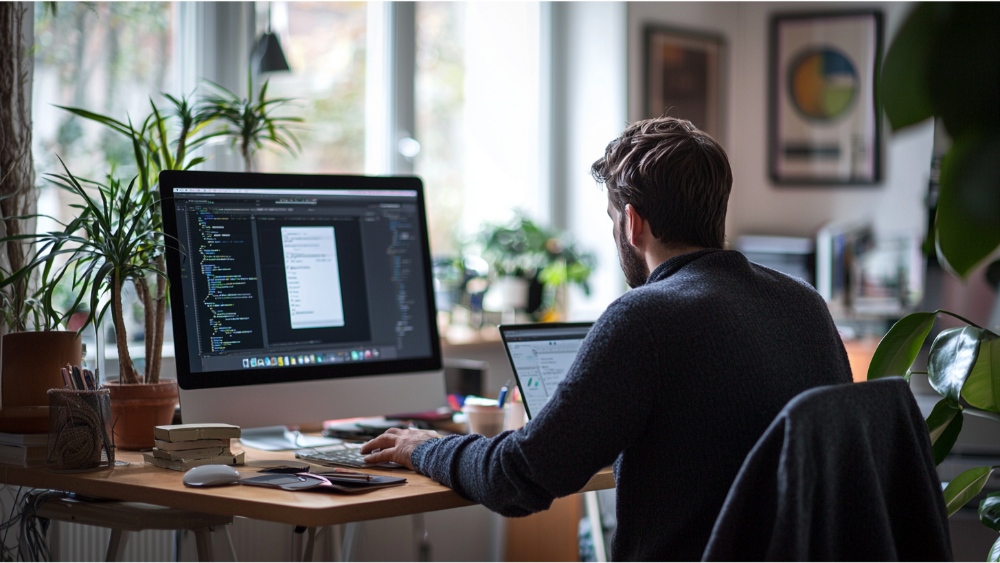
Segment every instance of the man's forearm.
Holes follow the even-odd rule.
[[[513,517],[524,516],[547,509],[559,493],[548,490],[531,478],[533,474],[520,453],[514,432],[509,431],[489,440],[481,435],[453,436],[426,442],[415,449],[411,457],[411,462],[417,471],[451,488],[464,498],[479,503],[504,516]]]

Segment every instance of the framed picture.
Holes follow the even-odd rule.
[[[880,11],[854,11],[850,12],[793,15],[775,15],[771,24],[770,81],[770,118],[769,167],[772,180],[778,184],[872,184],[881,181],[881,113],[874,89],[875,79],[881,67],[883,36],[883,19]]]
[[[687,32],[669,28],[649,26],[645,30],[646,46],[645,77],[645,117],[651,118],[666,115],[689,120],[697,127],[717,139],[723,134],[722,125],[721,75],[724,40],[718,36]]]

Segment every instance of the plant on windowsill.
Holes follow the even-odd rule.
[[[253,91],[252,72],[248,71],[247,91],[249,98],[241,98],[229,90],[211,81],[205,81],[211,93],[200,103],[197,118],[199,122],[217,121],[220,125],[217,130],[206,136],[205,140],[216,137],[228,138],[233,149],[238,151],[244,161],[246,172],[252,172],[253,158],[257,151],[263,147],[266,141],[283,148],[294,156],[301,147],[289,125],[302,122],[302,118],[287,116],[275,116],[274,111],[292,102],[292,98],[276,98],[268,99],[266,95],[269,82],[263,83],[255,101]]]
[[[897,130],[937,116],[953,141],[942,161],[937,210],[925,249],[936,251],[939,263],[963,279],[1000,247],[1000,66],[993,63],[1000,58],[1000,6],[993,4],[927,3],[918,5],[905,22],[889,50],[879,83],[879,94],[892,127]],[[911,367],[939,312],[962,320],[967,326],[943,330],[931,344],[926,372],[931,385],[942,397],[926,421],[938,465],[947,457],[959,436],[966,413],[1000,422],[1000,335],[946,311],[912,313],[895,324],[880,343],[869,367],[868,380],[897,374],[909,379]],[[997,465],[967,470],[949,482],[943,493],[949,517],[980,494]],[[979,502],[979,516],[984,525],[1000,532],[1000,492],[991,493]],[[1000,539],[989,552],[989,561],[1000,561]]]
[[[489,264],[495,276],[489,290],[501,293],[499,301],[504,306],[531,313],[538,321],[557,321],[562,312],[558,292],[571,283],[577,284],[589,295],[589,278],[596,262],[591,254],[579,251],[574,245],[566,240],[565,234],[539,227],[521,212],[517,212],[508,225],[488,225],[478,234],[477,241],[482,247],[482,256]]]

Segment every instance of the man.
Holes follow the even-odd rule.
[[[361,452],[381,451],[366,458],[371,462],[394,461],[429,476],[468,498],[506,516],[522,516],[549,508],[553,499],[577,492],[598,470],[613,463],[617,486],[617,530],[611,546],[614,560],[699,560],[728,491],[746,455],[781,408],[798,393],[815,386],[852,381],[847,355],[823,300],[809,285],[748,261],[740,253],[724,250],[724,226],[732,175],[724,149],[688,121],[660,117],[630,125],[591,168],[596,180],[605,184],[622,269],[632,290],[611,304],[591,330],[567,376],[545,408],[522,429],[489,439],[477,435],[440,438],[428,431],[394,430],[366,444]]]

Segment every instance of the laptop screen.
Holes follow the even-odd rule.
[[[509,325],[500,327],[501,333],[525,406],[529,418],[538,413],[551,398],[560,382],[565,378],[576,357],[583,340],[590,330],[592,323]]]

